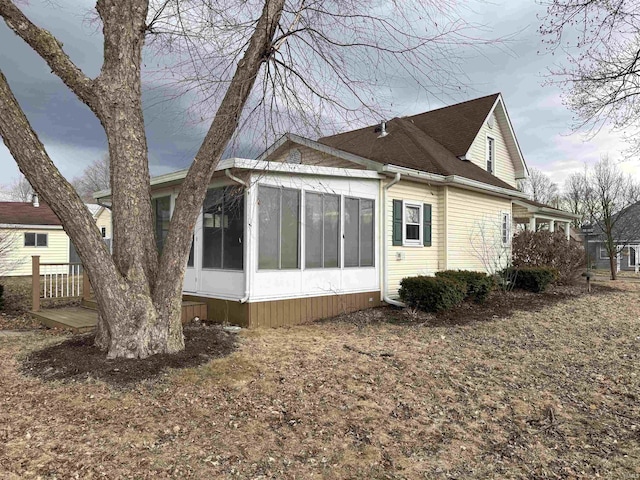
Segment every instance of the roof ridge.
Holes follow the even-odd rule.
[[[416,114],[403,117],[401,118],[411,118],[426,114],[427,114],[455,107],[458,107],[465,104],[482,100],[492,97],[497,97],[501,96],[501,92],[497,92],[492,94],[467,100],[454,104],[448,105]]]
[[[450,108],[457,107],[464,104],[482,100],[492,97],[500,97],[501,92],[491,94],[467,100],[450,105],[448,105],[434,109],[424,111],[416,114],[404,116],[395,116],[388,120],[381,120],[387,123],[395,119],[409,119],[423,115],[424,115]],[[322,140],[328,138],[335,138],[347,133],[351,133],[373,128],[381,123],[376,123],[374,124],[370,124],[356,129],[344,131],[330,135],[326,135],[318,138],[318,142],[322,143]]]

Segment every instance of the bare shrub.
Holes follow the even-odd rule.
[[[557,283],[568,284],[574,281],[585,264],[585,255],[584,248],[576,242],[568,242],[564,233],[560,231],[553,232],[545,231],[523,231],[514,236],[512,243],[512,260],[514,268],[531,267],[551,267],[558,271]]]

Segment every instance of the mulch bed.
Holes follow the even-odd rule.
[[[185,349],[177,354],[170,354],[155,355],[145,359],[122,359],[106,360],[106,353],[94,346],[94,334],[79,335],[53,346],[29,354],[23,361],[23,370],[25,374],[48,380],[83,381],[89,378],[102,380],[114,386],[127,386],[141,381],[158,379],[168,368],[179,369],[199,366],[213,359],[229,355],[237,348],[236,335],[225,331],[219,326],[189,325],[184,327]]]

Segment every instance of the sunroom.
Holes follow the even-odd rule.
[[[195,230],[184,281],[184,299],[206,302],[210,319],[246,326],[276,326],[300,323],[380,304],[379,175],[373,171],[259,161],[234,158],[221,161],[211,181]],[[168,231],[170,217],[186,170],[154,178],[151,183],[157,243],[160,250]]]

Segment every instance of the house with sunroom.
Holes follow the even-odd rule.
[[[518,188],[518,182],[527,177],[527,167],[500,93],[412,116],[399,118],[314,141],[291,133],[283,136],[256,159],[222,159],[210,181],[208,192],[196,225],[184,283],[184,299],[207,302],[210,318],[251,327],[289,325],[388,303],[399,304],[398,291],[401,278],[449,269],[490,270],[508,257],[514,229],[562,229],[569,234],[573,214],[532,203]],[[157,177],[151,181],[158,247],[162,248],[173,206],[186,170]],[[99,204],[109,201],[109,191],[96,193]]]

